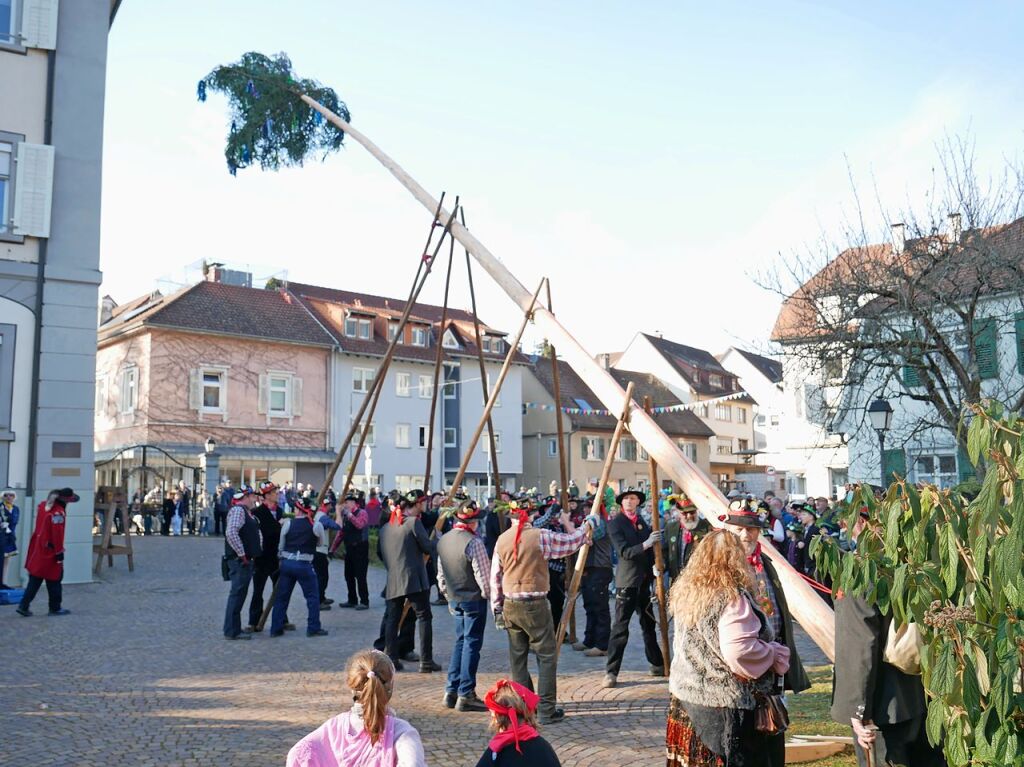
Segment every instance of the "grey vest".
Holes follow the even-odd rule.
[[[685,703],[694,703],[705,707],[753,710],[755,706],[754,692],[770,693],[774,682],[771,670],[757,680],[750,682],[738,679],[725,662],[720,649],[718,624],[728,602],[724,601],[711,608],[708,614],[693,627],[687,627],[677,617],[674,640],[674,655],[670,677],[670,692]],[[768,622],[754,605],[762,625],[759,637],[762,641],[772,641],[774,637]]]
[[[442,536],[438,545],[438,553],[446,582],[449,597],[456,601],[481,601],[483,597],[476,579],[471,562],[466,552],[468,546],[475,536],[467,531],[453,529]]]

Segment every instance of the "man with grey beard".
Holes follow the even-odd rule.
[[[683,494],[668,496],[669,509],[666,518],[664,544],[665,548],[666,564],[670,577],[673,582],[685,567],[700,540],[713,529],[707,519],[699,518],[697,506]]]

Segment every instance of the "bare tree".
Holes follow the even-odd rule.
[[[969,404],[995,398],[1016,412],[1024,406],[1024,204],[1024,175],[1018,162],[1008,161],[996,178],[982,179],[976,171],[974,144],[962,139],[948,139],[937,148],[938,161],[931,188],[919,204],[894,213],[881,212],[889,237],[870,237],[859,197],[853,222],[844,227],[839,248],[826,238],[805,254],[793,256],[757,281],[785,298],[771,339],[783,346],[788,361],[799,366],[808,388],[808,419],[849,434],[868,427],[866,405],[879,395],[895,396],[918,417],[905,420],[891,439],[896,446],[923,437],[931,430],[948,431],[962,448],[967,438],[961,422]]]

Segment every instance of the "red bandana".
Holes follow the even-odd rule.
[[[517,522],[517,527],[514,539],[513,548],[513,562],[517,562],[520,541],[523,530],[529,519],[529,511],[526,509],[513,509],[510,513]]]
[[[507,716],[511,723],[509,730],[500,732],[493,737],[489,744],[490,750],[496,754],[511,743],[515,744],[517,752],[522,753],[519,742],[529,740],[538,737],[537,731],[531,726],[527,724],[520,725],[518,718],[519,713],[515,708],[502,706],[495,701],[494,696],[503,686],[511,687],[523,700],[531,713],[535,712],[540,700],[539,696],[525,687],[515,682],[505,679],[500,679],[486,695],[484,701],[488,709],[497,714]]]
[[[389,519],[389,524],[394,525],[400,525],[403,520],[403,515],[400,506],[396,505],[392,507]]]
[[[764,571],[764,567],[762,559],[762,553],[761,544],[759,541],[755,547],[753,553],[748,556],[747,560],[756,573],[760,574]]]
[[[692,532],[686,529],[683,534],[683,538],[684,544],[689,545],[693,542],[694,538]]]

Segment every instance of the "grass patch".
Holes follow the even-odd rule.
[[[831,718],[830,713],[832,686],[832,671],[830,666],[818,666],[805,668],[812,685],[809,689],[796,695],[787,696],[791,724],[787,734],[795,736],[804,735],[830,735],[851,736],[851,727],[835,723]],[[856,765],[856,759],[851,749],[846,753],[821,760],[805,763],[810,767],[852,767]]]

